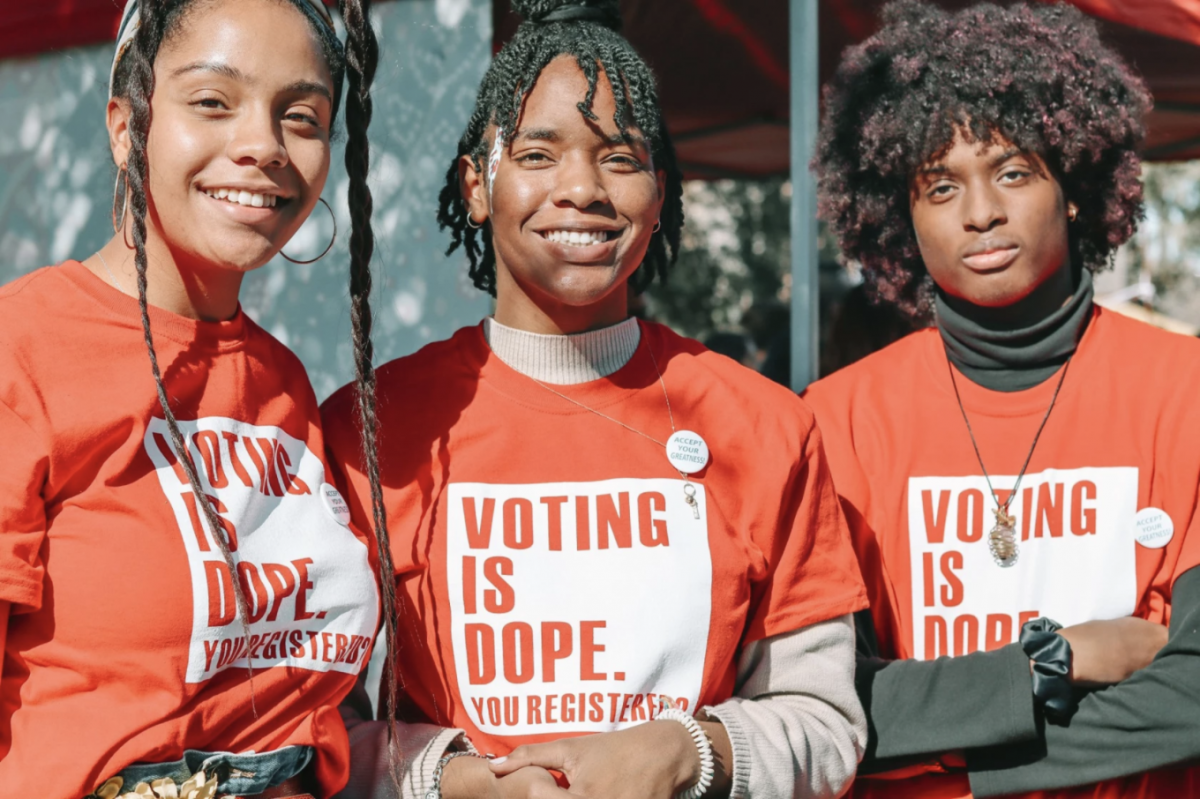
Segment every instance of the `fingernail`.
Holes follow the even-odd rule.
[[[498,765],[503,764],[507,760],[507,756],[501,756],[503,757],[494,758],[491,763]]]

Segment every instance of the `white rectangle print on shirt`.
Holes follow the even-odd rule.
[[[704,486],[695,483],[699,517],[687,503],[682,480],[624,478],[593,482],[520,484],[452,483],[448,491],[447,581],[451,605],[452,640],[459,693],[470,717],[481,730],[494,736],[607,731],[628,727],[653,717],[663,697],[688,710],[695,710],[701,688],[711,613],[712,565],[707,530]]]
[[[348,528],[349,511],[334,487],[325,483],[325,466],[303,441],[274,426],[253,425],[221,416],[178,422],[203,489],[220,518],[248,606],[249,642],[238,617],[231,574],[174,450],[166,421],[152,417],[143,441],[176,520],[189,564],[193,614],[186,682],[199,683],[228,668],[245,668],[250,653],[255,669],[288,666],[321,672],[337,671],[356,675],[366,664],[378,618],[378,595],[365,544]]]
[[[1137,467],[1090,467],[1025,474],[1008,510],[1016,519],[1017,563],[1001,568],[992,558],[987,537],[995,524],[995,503],[983,475],[958,477],[910,477],[908,484],[908,519],[913,617],[913,658],[924,659],[995,649],[1017,640],[1023,623],[1045,615],[1065,626],[1087,621],[1128,616],[1135,610],[1137,586],[1134,530],[1138,496]],[[1016,482],[1016,476],[992,476],[992,484],[1003,502]]]

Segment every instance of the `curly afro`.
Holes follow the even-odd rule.
[[[831,225],[847,258],[859,261],[873,298],[894,303],[915,316],[932,309],[932,283],[922,262],[910,216],[910,180],[919,166],[947,151],[959,129],[972,141],[987,142],[1002,137],[1024,151],[1041,156],[1079,210],[1078,220],[1070,226],[1070,250],[1074,264],[1094,271],[1109,265],[1117,248],[1132,235],[1143,212],[1138,149],[1151,99],[1143,83],[1099,37],[1096,25],[1071,5],[1016,5],[1006,8],[984,3],[953,13],[915,0],[901,0],[884,8],[882,30],[846,52],[834,78],[824,90],[824,116],[813,166],[818,176],[820,216]]]

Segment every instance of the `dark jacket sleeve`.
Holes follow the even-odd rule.
[[[1039,735],[1028,659],[1017,643],[989,652],[979,652],[953,658],[945,657],[930,661],[878,659],[870,613],[861,611],[856,617],[859,632],[856,686],[868,719],[869,730],[868,747],[859,773],[879,773],[965,748],[1004,745],[1036,740]]]
[[[1085,695],[1067,726],[1045,725],[1042,736],[1034,743],[967,752],[972,793],[978,797],[1082,785],[1200,760],[1200,567],[1185,572],[1174,583],[1168,643],[1149,666],[1121,683]]]

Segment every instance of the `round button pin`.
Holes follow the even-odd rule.
[[[349,507],[340,493],[334,486],[324,482],[321,487],[320,493],[325,509],[332,517],[336,521],[343,526],[349,526],[351,516]]]
[[[1173,521],[1165,511],[1152,507],[1147,507],[1139,511],[1135,517],[1135,538],[1138,543],[1148,548],[1163,548],[1172,540],[1174,532]]]
[[[666,450],[668,459],[677,470],[686,474],[691,474],[702,470],[708,463],[710,455],[708,447],[704,439],[698,434],[692,431],[681,430],[674,433],[666,443]]]

